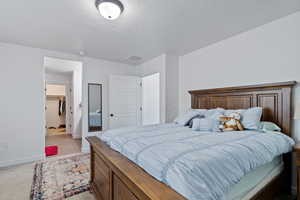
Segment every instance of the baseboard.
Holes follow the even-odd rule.
[[[73,137],[73,139],[81,139],[83,137],[81,136],[75,135],[71,137]]]
[[[0,162],[0,168],[12,166],[17,165],[28,163],[36,161],[42,160],[46,157],[44,156],[46,155],[43,154],[39,155],[31,156],[20,159],[11,160],[3,161]]]

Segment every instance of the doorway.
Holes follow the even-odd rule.
[[[82,115],[81,111],[82,77],[82,63],[77,61],[66,60],[54,58],[46,57],[44,58],[45,78],[45,148],[46,156],[49,155],[49,148],[52,156],[58,156],[77,153],[81,152],[82,135],[81,130]]]
[[[144,125],[159,124],[160,122],[160,73],[156,73],[146,76],[145,75],[142,79],[142,124]]]
[[[46,87],[46,123],[47,131],[46,135],[49,136],[62,135],[67,134],[67,132],[66,127],[70,127],[69,118],[69,112],[67,112],[66,108],[70,106],[69,103],[69,97],[67,97],[66,90],[66,86],[64,85],[59,85],[47,84]],[[69,129],[68,132],[69,134]]]

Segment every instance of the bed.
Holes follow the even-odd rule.
[[[139,130],[127,128],[127,137],[123,137],[124,130],[114,131],[105,138],[91,137],[87,138],[91,146],[91,185],[97,199],[104,200],[156,200],[160,199],[171,200],[196,199],[199,195],[203,200],[207,194],[207,199],[223,199],[242,200],[251,199],[255,200],[262,199],[273,199],[280,193],[290,191],[291,178],[290,153],[276,156],[273,160],[268,159],[268,152],[254,145],[252,150],[253,154],[264,158],[265,163],[261,162],[258,167],[252,165],[235,179],[236,171],[229,173],[230,169],[225,170],[236,182],[230,189],[226,188],[224,190],[228,191],[225,196],[221,196],[217,193],[209,194],[211,189],[192,192],[194,188],[202,187],[192,187],[187,184],[215,184],[217,188],[222,188],[225,183],[217,187],[218,181],[205,182],[206,176],[201,179],[192,178],[197,175],[184,172],[186,176],[180,177],[182,173],[177,172],[194,165],[191,161],[194,157],[206,154],[206,146],[203,144],[195,149],[192,148],[194,142],[201,139],[206,133],[197,134],[193,133],[186,127],[179,127],[173,124],[164,124],[155,126],[143,127]],[[190,91],[192,109],[203,108],[210,109],[220,107],[228,109],[243,109],[258,106],[263,108],[263,120],[274,122],[281,126],[283,132],[288,136],[290,135],[291,102],[292,89],[296,82],[281,83],[236,87]],[[211,139],[204,139],[211,142],[205,145],[216,147],[215,143],[221,144],[223,149],[229,146],[224,144],[229,142],[236,148],[242,145],[248,145],[249,138],[253,140],[266,140],[265,146],[276,151],[277,146],[271,145],[280,142],[288,142],[283,135],[270,134],[266,135],[249,131],[251,132],[231,133],[225,133],[229,135],[210,135]],[[190,170],[198,169],[203,170],[201,174],[210,174],[210,168],[213,173],[221,173],[217,176],[222,177],[221,170],[216,170],[220,163],[213,166],[211,161],[207,167],[202,163]],[[224,161],[222,167],[226,167],[226,163],[232,163],[224,153],[216,148],[212,156],[217,156]],[[152,138],[153,134],[160,136],[155,138],[167,143],[163,145],[150,149],[157,141]],[[187,157],[177,156],[182,153],[177,151],[182,148],[188,148],[182,152],[189,152]],[[183,135],[191,145],[180,145]],[[232,159],[248,162],[247,155]],[[145,142],[149,143],[146,150],[141,148]],[[167,161],[165,165],[161,165],[165,157]],[[169,138],[165,135],[172,135],[174,141]],[[288,152],[287,146],[282,152]],[[121,137],[113,137],[114,133]],[[236,137],[232,143],[233,139],[228,137]],[[148,136],[148,140],[142,139]],[[201,149],[201,152],[193,153]],[[168,162],[175,157],[174,161]],[[151,130],[147,132],[145,128]],[[226,148],[226,152],[231,151]],[[255,144],[260,142],[252,142]],[[176,161],[176,165],[172,164]],[[264,177],[259,179],[256,177]]]
[[[89,125],[89,131],[101,131],[102,129],[102,112],[92,112],[90,113],[89,114],[89,119],[88,117]]]
[[[100,112],[92,112],[90,113],[89,114],[89,125],[92,127],[101,127],[102,125],[102,120],[101,122],[102,117],[102,113]]]

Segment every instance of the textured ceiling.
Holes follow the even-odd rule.
[[[162,54],[167,53],[182,55],[221,40],[300,10],[300,0],[178,0],[121,0],[125,7],[124,13],[116,21],[109,21],[102,18],[95,8],[93,0],[22,0],[18,1],[8,0],[2,2],[0,8],[0,41],[78,54],[82,50],[86,56],[126,63],[139,63]],[[143,60],[127,60],[132,56],[138,56]]]

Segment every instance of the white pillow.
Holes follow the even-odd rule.
[[[217,113],[218,114],[222,114],[223,115],[225,111],[223,108],[214,108],[216,109],[211,109],[207,110],[206,114],[205,112],[205,117],[210,117]]]
[[[191,119],[200,114],[200,112],[196,110],[191,110],[189,111],[188,112],[177,117],[174,121],[176,124],[179,124],[184,126],[188,124]]]
[[[245,129],[254,130],[258,130],[260,126],[260,124],[262,113],[262,108],[260,107],[253,107],[248,109],[242,114],[242,118],[241,122],[243,125]]]
[[[205,116],[208,110],[206,109],[191,109],[191,111],[196,111],[200,113],[198,114]]]

